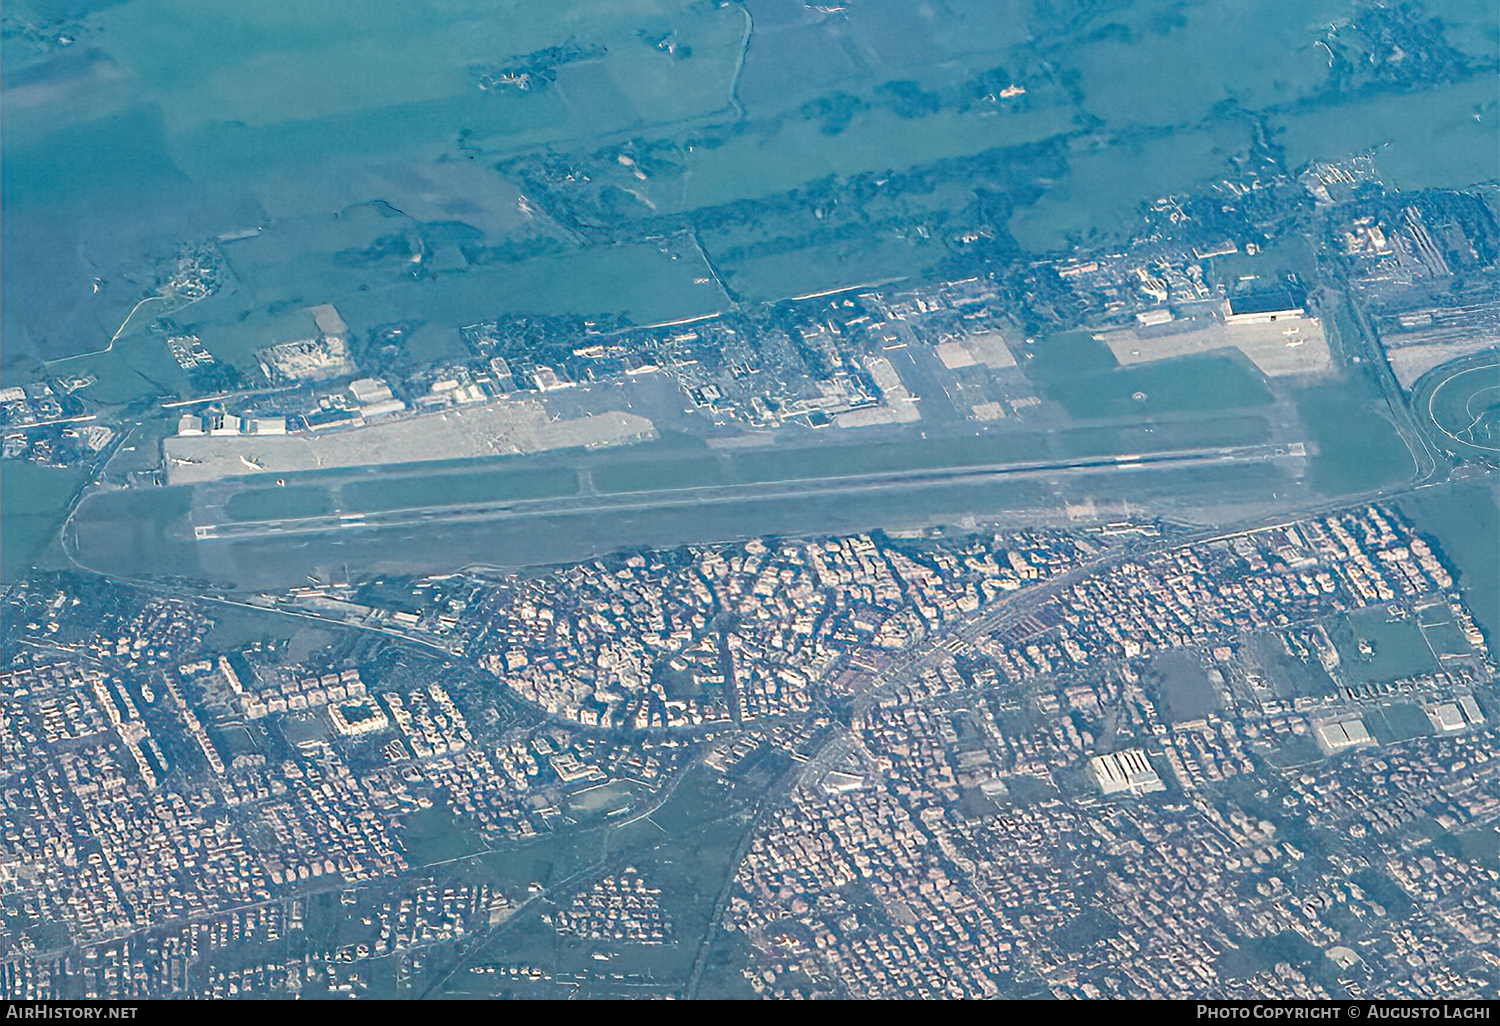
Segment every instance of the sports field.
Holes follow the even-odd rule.
[[[1455,361],[1435,370],[1418,385],[1413,400],[1418,416],[1436,436],[1438,444],[1457,457],[1495,462],[1500,456],[1500,349]]]

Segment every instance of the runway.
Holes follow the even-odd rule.
[[[1304,458],[1306,450],[1298,443],[1039,461],[833,476],[811,479],[570,496],[558,498],[424,506],[365,513],[334,513],[309,517],[195,524],[194,535],[199,542],[234,541],[379,528],[390,528],[616,512],[636,514],[654,511],[746,502],[784,501],[967,484],[980,484],[1003,479],[1044,478],[1057,475],[1255,463]]]

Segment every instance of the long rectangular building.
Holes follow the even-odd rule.
[[[1165,786],[1142,749],[1131,749],[1093,757],[1089,762],[1089,771],[1103,794],[1108,795],[1128,791],[1137,795],[1165,790]]]

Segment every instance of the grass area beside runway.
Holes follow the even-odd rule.
[[[1055,431],[1018,431],[927,440],[878,441],[749,450],[726,455],[705,452],[700,455],[652,460],[644,450],[620,455],[616,463],[593,470],[596,489],[611,493],[743,483],[766,483],[873,474],[933,471],[945,469],[1152,453],[1186,449],[1250,446],[1270,441],[1270,429],[1265,419],[1254,414],[1235,415],[1114,427],[1079,427]]]
[[[331,513],[334,507],[329,489],[323,485],[307,484],[285,487],[254,488],[235,493],[226,502],[225,513],[232,521],[254,521],[319,516]]]
[[[0,579],[7,583],[17,579],[33,566],[56,538],[56,531],[75,492],[86,476],[86,472],[78,468],[50,468],[19,460],[6,460],[0,466],[0,540]]]
[[[444,473],[405,477],[384,476],[347,483],[338,490],[339,509],[344,512],[368,512],[499,501],[564,497],[578,492],[577,472],[566,468],[522,468],[497,466],[491,469]]]

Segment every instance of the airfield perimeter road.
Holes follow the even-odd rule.
[[[685,488],[546,499],[427,506],[386,511],[196,525],[194,529],[197,541],[238,540],[365,528],[391,527],[614,511],[643,511],[748,501],[791,500],[821,496],[993,481],[998,478],[1028,478],[1060,473],[1086,473],[1099,470],[1120,471],[1301,459],[1304,452],[1297,446],[1268,444],[1250,447],[1184,450],[1136,455],[1102,456],[1043,462],[1027,462],[822,477],[803,480]]]
[[[1071,571],[1008,596],[959,623],[921,639],[874,675],[807,760],[790,768],[761,797],[745,820],[740,843],[717,893],[709,926],[700,939],[696,957],[680,992],[691,997],[699,991],[732,892],[735,869],[756,832],[798,786],[814,786],[858,747],[849,727],[893,689],[954,653],[966,651],[978,638],[1019,621],[1068,586],[1119,561],[1301,519],[1368,501],[1384,500],[1432,487],[1443,479],[1444,462],[1435,456],[1377,364],[1377,383],[1387,390],[1397,428],[1413,453],[1415,474],[1405,485],[1309,502],[1289,502],[1277,512],[1262,512],[1240,524],[1167,529],[1160,536],[1116,547]],[[985,481],[1000,478],[1147,470],[1303,458],[1302,449],[1281,444],[1236,449],[1224,448],[1054,461],[931,469],[789,481],[468,504],[279,520],[197,525],[199,539],[236,540],[353,529],[514,517],[560,516],[598,511],[636,511],[753,500],[779,500]],[[566,894],[567,889],[610,858],[608,839],[618,831],[605,829],[600,857],[524,903],[515,915],[461,947],[431,978],[423,995],[438,995],[453,978],[545,900]],[[378,629],[305,610],[263,606],[232,597],[157,583],[157,589],[254,609],[268,615],[289,615],[340,627],[367,630]],[[652,815],[674,792],[686,772],[662,788],[631,820]],[[378,631],[392,640],[423,645],[453,655],[431,640],[386,627]],[[1355,351],[1374,349],[1367,330],[1346,344]]]
[[[1441,480],[1447,462],[1434,450],[1419,425],[1386,357],[1378,335],[1361,302],[1357,299],[1352,286],[1345,282],[1343,286],[1343,297],[1358,335],[1352,338],[1340,334],[1340,341],[1347,357],[1363,366],[1373,377],[1386,403],[1392,423],[1413,458],[1415,474],[1412,484],[1423,484]]]
[[[1008,596],[950,628],[925,637],[875,674],[847,712],[851,723],[896,686],[957,651],[963,651],[979,637],[1019,621],[1064,588],[1119,561],[1287,523],[1369,501],[1383,500],[1437,486],[1419,479],[1404,486],[1327,498],[1320,502],[1291,504],[1275,513],[1262,513],[1237,524],[1166,530],[1162,535],[1117,547],[1064,574]],[[1212,450],[1133,457],[1104,457],[1044,464],[1019,464],[866,476],[805,482],[798,494],[941,483],[951,480],[983,479],[1006,473],[1033,474],[1108,469],[1287,458],[1295,453],[1285,446],[1262,446],[1249,449]],[[758,801],[744,824],[741,842],[715,900],[712,916],[681,993],[690,997],[698,992],[732,889],[735,868],[760,825],[800,786],[813,786],[855,748],[849,729],[837,723],[807,761],[791,767]],[[343,628],[377,632],[395,641],[418,645],[451,657],[453,653],[432,639],[304,610],[262,605],[201,589],[103,575],[163,592],[253,609],[263,614],[289,616]],[[466,965],[526,917],[517,913],[461,948],[423,991],[436,995]],[[619,505],[641,507],[711,501],[698,495],[730,492],[735,497],[744,497],[745,487],[688,489],[673,493],[627,493],[618,497]],[[480,506],[504,515],[514,507],[523,515],[557,514],[556,502],[516,503]],[[599,864],[597,860],[528,901],[516,913],[529,909],[546,897],[561,894]],[[650,816],[675,790],[681,775],[657,793],[640,815]],[[441,511],[421,511],[402,511],[411,523]],[[312,530],[336,530],[346,524],[337,517],[314,519],[335,522]],[[233,525],[271,534],[268,523]]]
[[[940,631],[922,638],[878,671],[854,699],[847,718],[853,725],[896,686],[920,677],[924,670],[953,655],[971,650],[974,641],[1020,622],[1066,588],[1119,562],[1189,545],[1224,539],[1293,522],[1371,500],[1417,491],[1442,484],[1437,482],[1340,497],[1320,504],[1288,509],[1280,517],[1252,519],[1243,523],[1169,533],[1153,539],[1111,550],[1060,575],[999,599],[996,603]],[[814,786],[856,748],[850,727],[838,722],[809,760],[789,770],[762,800],[742,840],[740,859],[761,823],[798,787]],[[712,941],[717,937],[730,894],[733,872],[720,897],[683,994],[693,998],[701,982]],[[946,693],[941,700],[952,700],[960,696]]]

